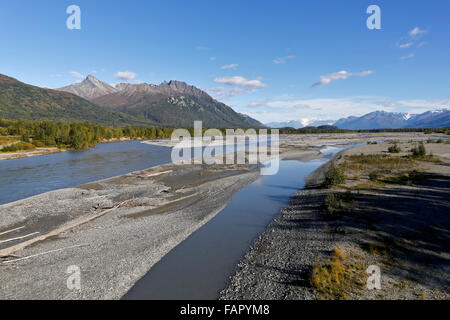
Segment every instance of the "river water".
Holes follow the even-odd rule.
[[[262,176],[253,183],[238,192],[221,212],[172,250],[150,269],[148,273],[125,295],[123,299],[187,299],[217,299],[220,291],[226,286],[228,278],[251,244],[258,235],[264,231],[268,224],[287,203],[296,191],[304,187],[306,177],[327,161],[337,152],[344,148],[329,147],[323,150],[323,158],[307,162],[293,161],[281,161],[279,171],[276,175]]]
[[[143,169],[170,162],[170,149],[166,147],[144,144],[139,141],[126,141],[120,142],[99,144],[95,147],[79,151],[70,151],[26,158],[0,161],[0,205],[53,190],[75,186]]]

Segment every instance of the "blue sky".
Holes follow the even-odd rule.
[[[125,81],[155,83],[175,79],[200,87],[238,111],[248,114],[264,122],[294,120],[337,119],[344,116],[359,115],[376,110],[409,112],[416,113],[431,109],[450,107],[450,2],[441,0],[419,1],[364,1],[360,0],[334,1],[267,1],[263,0],[191,1],[109,1],[59,0],[31,1],[19,0],[15,1],[0,1],[0,35],[2,42],[0,53],[0,73],[14,77],[24,82],[44,87],[57,88],[74,82],[89,74],[112,84]],[[81,8],[81,30],[69,30],[66,26],[66,8],[73,3]],[[370,30],[366,27],[367,7],[374,4],[381,8],[381,30]]]

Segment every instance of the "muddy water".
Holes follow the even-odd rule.
[[[323,151],[324,155],[321,159],[307,162],[291,161],[281,161],[278,174],[271,176],[262,176],[252,184],[238,192],[224,209],[220,213],[204,226],[195,232],[171,251],[159,262],[125,295],[123,299],[216,299],[220,291],[225,287],[228,278],[255,238],[264,231],[267,225],[274,217],[287,203],[289,199],[296,191],[304,186],[306,176],[330,159],[341,148],[329,147]]]

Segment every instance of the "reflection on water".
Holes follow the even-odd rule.
[[[171,251],[159,262],[125,295],[123,299],[216,299],[221,289],[225,287],[228,278],[255,238],[262,232],[273,218],[287,203],[290,198],[296,191],[304,186],[306,176],[328,160],[343,148],[329,147],[323,151],[324,157],[320,159],[308,162],[290,161],[281,161],[278,174],[270,176],[262,176],[252,184],[238,192],[224,209],[209,222],[190,236]]]
[[[170,162],[170,149],[166,147],[144,144],[139,141],[126,141],[122,142],[100,144],[93,148],[79,151],[71,151],[27,158],[0,161],[0,204],[6,203],[49,191],[64,188],[71,187],[86,183],[152,167],[161,164]]]
[[[70,187],[135,171],[145,169],[162,164],[171,162],[171,148],[143,143],[139,141],[124,141],[122,142],[99,144],[95,147],[85,150],[64,152],[26,158],[7,160],[0,161],[0,205],[53,190]],[[244,150],[250,146],[247,140],[242,146],[235,146],[236,150]],[[217,148],[218,154],[224,152]],[[192,148],[192,155],[196,154]],[[268,140],[268,146],[272,145]],[[217,155],[213,151],[212,156]]]

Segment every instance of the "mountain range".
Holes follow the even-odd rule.
[[[122,83],[112,86],[90,75],[81,82],[57,89],[42,88],[26,84],[10,77],[0,74],[0,118],[14,119],[67,121],[89,121],[105,125],[128,126],[192,127],[195,120],[203,120],[203,127],[218,128],[232,128],[265,127],[262,123],[254,119],[236,112],[230,107],[216,100],[200,89],[180,81],[163,82],[159,85]]]
[[[69,121],[88,121],[105,125],[126,126],[192,127],[195,120],[203,120],[203,127],[218,128],[257,128],[266,127],[262,123],[246,115],[235,112],[232,108],[214,99],[201,89],[183,82],[174,80],[157,85],[144,83],[137,84],[123,83],[112,86],[90,75],[81,82],[57,89],[42,88],[26,84],[0,73],[0,118],[11,119]],[[359,117],[352,116],[335,121],[329,120],[273,122],[266,125],[270,127],[290,127],[297,128],[328,125],[333,125],[343,129],[428,128],[450,127],[450,110],[443,109],[416,114],[375,111]]]
[[[265,127],[262,123],[254,119],[236,112],[230,107],[214,99],[201,89],[183,82],[174,80],[167,82],[165,81],[159,85],[143,83],[138,84],[122,83],[112,86],[89,75],[84,81],[61,88],[57,90],[73,93],[88,100],[96,105],[106,107],[132,116],[137,119],[161,126],[174,127],[192,127],[195,120],[202,120],[205,127],[225,128],[232,128]]]
[[[74,94],[34,86],[23,83],[13,78],[0,74],[0,118],[11,119],[36,120],[73,121],[89,121],[101,124],[118,126],[129,125],[138,126],[147,124],[146,122],[116,110],[99,106]]]
[[[317,127],[319,126],[326,125],[330,125],[334,123],[336,121],[332,120],[315,120],[311,121],[303,119],[299,121],[295,120],[294,120],[283,122],[272,122],[265,124],[269,127],[274,128],[281,128],[288,127],[297,129],[302,128],[309,126]]]
[[[325,125],[332,125],[342,129],[350,129],[354,130],[361,129],[386,129],[409,128],[441,128],[450,127],[450,110],[444,109],[438,110],[428,111],[421,114],[397,113],[395,112],[375,111],[359,117],[354,116],[350,116],[346,118],[342,118],[336,121],[332,120],[319,120],[310,122],[306,121],[297,121],[275,122],[267,123],[266,125],[273,128],[293,127],[291,128],[317,127]]]
[[[359,117],[350,116],[350,117],[340,119],[333,124],[342,129],[374,129],[397,128],[437,128],[450,127],[450,110],[444,109],[429,111],[420,114],[398,113],[394,112],[378,111],[372,112]]]

